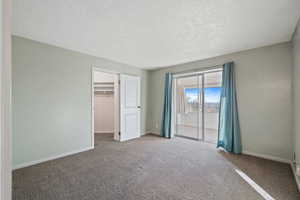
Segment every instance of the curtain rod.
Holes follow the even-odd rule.
[[[172,75],[177,75],[181,74],[194,73],[198,72],[211,70],[221,68],[222,65],[216,65],[214,66],[202,68],[200,68],[188,70],[177,72],[171,72]]]

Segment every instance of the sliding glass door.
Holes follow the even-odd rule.
[[[200,103],[202,97],[199,85],[202,81],[202,76],[187,76],[189,77],[184,77],[176,79],[176,105],[177,103],[176,110],[176,135],[194,139],[198,139],[202,136],[201,129],[199,126],[199,119],[202,117],[200,108],[202,107]]]
[[[219,105],[220,98],[221,84],[222,71],[215,71],[213,72],[207,72],[177,77],[176,76],[175,82],[176,80],[175,88],[176,126],[175,134],[178,136],[215,143],[217,142],[218,133]]]
[[[204,136],[203,140],[207,142],[209,142],[216,143],[218,138],[218,127],[219,115],[220,101],[220,97],[222,81],[222,73],[220,70],[219,72],[215,72],[205,73],[204,76],[204,121],[203,119],[204,127]]]

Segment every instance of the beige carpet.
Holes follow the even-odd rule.
[[[64,158],[17,170],[13,172],[13,200],[20,200],[128,200],[218,200],[256,200],[263,199],[255,190],[236,173],[235,169],[239,168],[268,193],[277,200],[285,200],[300,199],[292,173],[289,165],[248,156],[237,156],[224,153],[215,149],[214,145],[182,138],[166,139],[155,136],[145,136],[139,139],[121,143],[113,141],[111,135],[103,135],[97,133],[95,149]]]

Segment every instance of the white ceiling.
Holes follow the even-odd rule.
[[[300,13],[300,0],[295,0],[13,0],[13,34],[35,40],[100,57],[106,58],[144,68],[160,67],[212,57],[229,53],[286,41],[290,40]]]

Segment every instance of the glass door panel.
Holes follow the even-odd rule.
[[[176,135],[190,138],[195,139],[199,139],[199,112],[199,108],[201,100],[199,85],[199,76],[190,76],[188,77],[183,77],[177,78],[176,85]]]
[[[218,138],[218,125],[219,117],[220,97],[222,81],[222,71],[217,71],[213,72],[205,72],[200,74],[189,76],[185,76],[176,78],[176,100],[176,135],[208,142],[216,143]]]
[[[204,76],[204,137],[203,141],[209,142],[216,143],[218,138],[218,125],[219,117],[220,97],[222,81],[222,73],[220,70],[219,72],[215,72],[205,73]]]
[[[202,113],[203,107],[203,82],[204,78],[203,80],[203,75],[198,75],[198,80],[199,78],[198,84],[199,92],[198,96],[199,94],[199,98],[198,115],[198,129],[199,129],[198,131],[199,135],[198,133],[198,138],[199,140],[203,140],[203,111]]]

